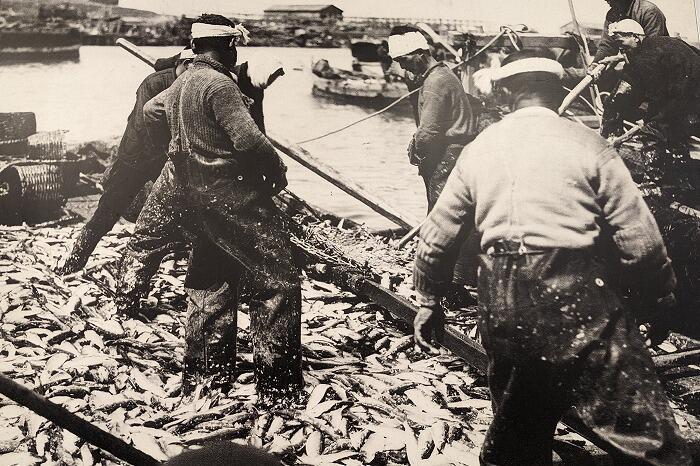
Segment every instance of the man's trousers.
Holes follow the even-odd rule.
[[[299,274],[293,259],[290,239],[271,197],[260,190],[262,180],[251,177],[206,172],[187,159],[175,166],[171,160],[167,162],[137,221],[133,239],[129,242],[121,267],[122,278],[119,295],[132,297],[148,291],[148,279],[153,276],[163,256],[188,240],[193,246],[185,287],[188,291],[185,363],[185,371],[220,374],[225,377],[231,377],[235,356],[236,318],[236,298],[239,279],[244,270],[251,290],[250,311],[256,380],[260,390],[268,392],[298,388],[302,384],[301,365],[301,290]]]
[[[482,449],[481,459],[483,465],[552,465],[553,434],[560,419],[570,408],[594,433],[614,446],[626,464],[676,466],[691,464],[690,456],[681,437],[668,401],[633,319],[624,308],[603,267],[588,250],[554,250],[518,254],[519,244],[507,243],[480,257],[479,293],[480,309],[479,327],[489,360],[488,373],[494,416]]]

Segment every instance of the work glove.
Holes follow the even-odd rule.
[[[443,338],[444,334],[445,316],[443,308],[438,304],[433,306],[421,306],[418,311],[414,319],[414,340],[417,346],[422,350],[434,355],[440,354],[440,350],[430,342],[433,341],[440,342]]]
[[[654,315],[648,322],[639,327],[647,347],[654,347],[664,342],[669,335],[673,321],[674,309],[676,305],[676,299],[674,293],[672,292],[665,296],[656,300]]]

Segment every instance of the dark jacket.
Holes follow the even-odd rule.
[[[649,101],[648,118],[671,121],[684,119],[689,113],[700,111],[700,51],[678,38],[664,37],[646,37],[635,51],[628,54],[629,63],[625,67],[626,79]]]
[[[448,67],[441,63],[427,70],[423,77],[422,87],[418,93],[418,126],[413,139],[413,150],[415,159],[420,161],[419,170],[422,175],[429,177],[444,156],[449,145],[465,145],[475,137],[477,121],[470,102],[458,78]]]
[[[174,68],[168,68],[149,74],[139,86],[136,93],[136,102],[131,113],[128,118],[127,125],[119,146],[118,157],[123,162],[133,165],[145,156],[155,156],[165,152],[169,138],[168,125],[155,126],[147,129],[143,113],[143,107],[148,101],[172,85],[176,78]],[[161,144],[164,139],[166,144]],[[153,133],[149,138],[149,132]]]
[[[612,9],[609,10],[605,19],[602,39],[598,45],[598,49],[594,61],[599,61],[604,58],[618,53],[618,47],[609,36],[609,24],[625,19],[632,19],[638,22],[644,30],[647,37],[665,36],[669,36],[666,24],[666,18],[662,11],[654,4],[646,0],[631,0],[628,9],[622,14]]]

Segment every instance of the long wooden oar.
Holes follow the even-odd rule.
[[[135,466],[149,466],[161,464],[158,460],[126,443],[122,440],[90,423],[33,391],[23,386],[4,375],[0,374],[0,393],[52,422],[58,426],[69,431],[82,439],[124,461]]]
[[[346,178],[334,169],[314,157],[307,151],[301,147],[284,139],[284,138],[268,131],[267,136],[276,148],[307,168],[369,207],[376,212],[403,228],[410,229],[419,222],[415,219],[399,212],[379,197],[373,195],[356,183]],[[142,52],[140,48],[124,39],[118,39],[115,43],[152,67],[156,60]]]
[[[331,167],[326,165],[303,148],[275,134],[268,131],[266,135],[276,148],[310,170],[323,178],[383,216],[403,228],[410,229],[419,222],[415,219],[399,212],[394,208],[353,181],[347,178]]]
[[[593,81],[596,74],[603,71],[607,65],[605,64],[599,64],[584,77],[579,83],[576,87],[574,87],[564,99],[558,110],[559,115],[562,115],[564,112],[573,102]]]
[[[152,67],[154,66],[156,60],[141,50],[140,51],[139,47],[127,40],[122,38],[118,38],[115,43],[145,63]]]

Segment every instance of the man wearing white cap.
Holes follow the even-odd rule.
[[[562,99],[561,79],[564,70],[557,61],[528,50],[509,55],[493,78],[504,101],[514,112],[482,132],[465,150],[422,229],[414,269],[414,283],[421,306],[414,323],[415,342],[430,352],[437,351],[430,343],[431,334],[441,335],[445,316],[440,304],[457,246],[473,228],[482,234],[479,281],[479,329],[488,358],[488,379],[495,416],[482,447],[482,465],[552,465],[553,434],[561,417],[572,405],[585,425],[619,450],[624,464],[687,465],[691,462],[667,400],[631,313],[624,306],[612,283],[624,276],[626,285],[639,289],[651,307],[672,302],[675,277],[656,223],[618,154],[598,135],[577,124],[559,117],[556,111]],[[615,244],[618,265],[610,268],[597,258],[599,242]]]
[[[185,284],[188,291],[183,389],[191,389],[199,376],[212,376],[211,383],[228,390],[235,379],[236,331],[236,302],[239,277],[245,269],[250,287],[250,308],[256,382],[259,394],[265,397],[297,393],[302,384],[301,361],[301,288],[299,274],[293,258],[290,239],[272,199],[286,184],[286,168],[272,145],[251,118],[232,72],[237,60],[237,42],[246,40],[247,30],[218,15],[203,15],[192,24],[192,45],[197,56],[188,70],[163,94],[171,137],[169,157],[138,219],[133,237],[127,246],[121,267],[122,279],[126,284],[143,282],[140,273],[153,273],[143,264],[152,262],[150,256],[192,237],[193,248]]]
[[[458,78],[444,63],[437,62],[430,54],[428,42],[423,35],[412,27],[395,27],[388,39],[389,54],[405,70],[421,78],[422,86],[418,94],[417,114],[418,118],[418,127],[409,146],[409,159],[411,163],[418,166],[419,174],[423,177],[426,188],[429,212],[434,206],[455,163],[465,145],[476,135],[476,119],[468,98]]]
[[[700,129],[700,51],[678,38],[659,36],[651,37],[646,35],[641,25],[634,20],[626,19],[610,25],[610,35],[621,51],[625,53],[628,61],[624,69],[625,78],[632,86],[639,98],[649,103],[645,118],[647,130],[663,142],[660,146],[662,151],[668,149],[678,156],[688,156],[688,147],[689,137]]]
[[[614,41],[610,36],[609,31],[610,25],[625,19],[631,19],[639,23],[643,30],[645,35],[650,37],[663,36],[669,36],[666,24],[666,18],[662,11],[653,3],[647,0],[606,0],[610,7],[605,19],[603,30],[603,34],[594,59],[594,63],[598,63],[604,58],[618,53],[618,49]]]
[[[80,231],[69,253],[56,270],[58,274],[68,274],[76,272],[84,267],[94,249],[102,237],[107,234],[120,218],[127,213],[129,208],[147,182],[156,180],[165,162],[169,136],[165,126],[165,135],[154,134],[150,135],[143,116],[143,107],[152,98],[170,86],[195,57],[188,46],[172,61],[172,66],[152,73],[143,80],[136,92],[136,102],[130,115],[115,158],[103,177],[102,184],[104,191],[95,212]]]

